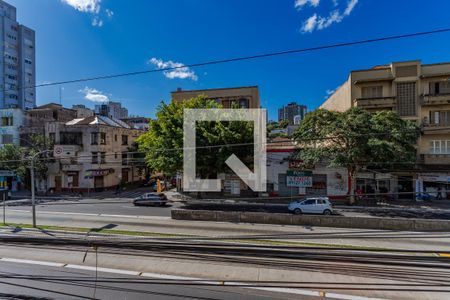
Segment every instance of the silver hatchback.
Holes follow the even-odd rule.
[[[333,210],[332,205],[327,197],[318,197],[314,198],[308,198],[302,201],[298,200],[294,201],[289,204],[288,209],[295,214],[309,213],[314,214],[320,214],[329,215],[333,214]]]

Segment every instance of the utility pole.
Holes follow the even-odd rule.
[[[6,225],[6,196],[4,192],[3,195],[3,224]]]
[[[34,154],[31,158],[31,171],[30,169],[31,177],[31,192],[32,212],[32,224],[33,228],[36,228],[36,217],[35,198],[35,173],[34,166],[35,158],[41,154],[52,151],[50,150],[44,150]]]
[[[30,173],[31,171],[31,193],[32,211],[32,224],[33,228],[36,228],[36,218],[35,199],[35,187],[34,168],[34,157],[36,156],[33,156],[31,160],[31,168]]]

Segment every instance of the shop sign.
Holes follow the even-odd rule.
[[[287,173],[286,181],[286,185],[289,187],[300,187],[304,188],[308,187],[312,187],[313,182],[312,177],[312,171],[304,171],[288,170]]]
[[[0,176],[7,177],[13,177],[15,176],[15,172],[14,171],[6,170],[0,170]]]

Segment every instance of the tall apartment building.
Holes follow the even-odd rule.
[[[225,108],[230,108],[234,105],[237,105],[242,108],[260,108],[260,104],[259,91],[257,86],[249,86],[247,87],[221,88],[215,89],[193,90],[183,91],[185,90],[179,89],[171,93],[172,101],[177,102],[186,100],[197,97],[203,95],[210,99],[214,100],[220,104]]]
[[[416,122],[423,130],[417,146],[418,158],[416,166],[407,171],[398,173],[398,191],[403,192],[422,192],[423,190],[436,195],[438,190],[445,191],[450,189],[450,63],[423,64],[418,60],[415,61],[394,62],[388,65],[378,66],[371,69],[352,71],[344,84],[322,104],[321,108],[331,110],[344,111],[352,107],[360,107],[369,111],[389,110],[394,111],[404,119]]]
[[[278,109],[278,120],[279,122],[285,120],[286,120],[292,125],[296,124],[295,125],[299,124],[300,121],[303,120],[307,112],[307,107],[304,105],[300,105],[295,102],[292,102]]]
[[[121,104],[122,103],[118,102],[109,101],[108,103],[95,105],[95,113],[98,114],[112,118],[119,119],[129,118],[128,117],[128,111],[124,106],[123,108]]]
[[[0,41],[1,47],[0,64],[2,67],[0,71],[0,109],[33,109],[36,103],[35,82],[35,32],[31,29],[18,23],[16,19],[16,8],[4,1],[0,0]]]

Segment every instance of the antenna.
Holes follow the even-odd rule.
[[[62,105],[62,87],[60,84],[59,89],[59,104]]]

